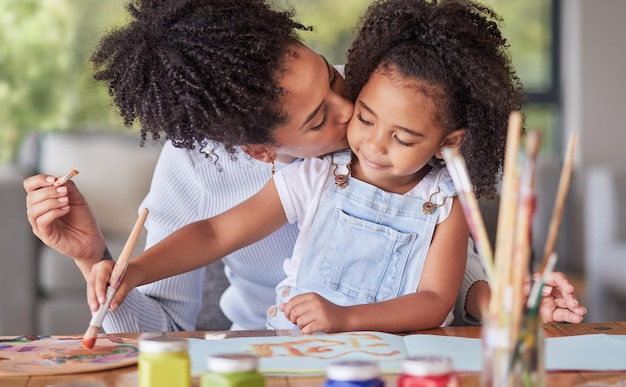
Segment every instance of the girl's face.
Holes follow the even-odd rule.
[[[387,191],[403,194],[415,186],[424,175],[420,172],[434,155],[441,158],[441,147],[446,146],[458,146],[462,140],[463,130],[456,130],[448,135],[435,118],[437,111],[432,97],[423,91],[438,91],[432,87],[414,80],[401,78],[396,71],[375,71],[361,91],[355,104],[354,113],[348,127],[347,137],[351,148],[358,159],[353,164],[353,176]]]
[[[353,111],[353,104],[343,97],[345,85],[342,76],[323,57],[302,45],[295,46],[296,56],[289,55],[285,64],[286,70],[280,82],[285,92],[283,110],[287,115],[289,121],[274,132],[274,138],[278,144],[274,149],[277,161],[284,162],[290,162],[297,158],[303,158],[314,157],[347,148],[346,130]]]

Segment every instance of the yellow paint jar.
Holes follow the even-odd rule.
[[[191,385],[191,363],[188,351],[188,341],[184,339],[180,339],[161,337],[140,339],[139,346],[138,372],[139,376],[139,387],[169,387],[176,386],[187,387]]]

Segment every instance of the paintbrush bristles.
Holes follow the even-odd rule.
[[[91,325],[90,325],[84,335],[82,340],[82,344],[83,348],[88,349],[93,349],[97,340],[97,338],[99,331],[99,327]]]

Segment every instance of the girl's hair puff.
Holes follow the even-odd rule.
[[[494,197],[503,162],[508,119],[511,112],[520,109],[525,98],[522,85],[512,66],[507,52],[508,44],[498,28],[501,19],[491,9],[469,0],[379,0],[372,4],[360,20],[358,35],[348,53],[348,61],[346,65],[346,87],[349,98],[354,101],[373,72],[397,70],[406,78],[424,81],[444,92],[432,94],[439,112],[436,118],[448,132],[465,127],[465,137],[461,147],[477,196]]]
[[[94,77],[108,84],[109,92],[127,126],[131,126],[136,118],[140,121],[142,144],[149,133],[155,140],[165,135],[175,146],[192,149],[216,142],[221,143],[232,153],[235,145],[263,143],[273,143],[273,129],[285,122],[286,117],[281,108],[283,91],[278,84],[284,61],[294,44],[301,44],[296,31],[310,29],[292,19],[293,11],[274,11],[264,0],[134,0],[126,6],[132,18],[129,24],[110,32],[103,37],[91,58],[96,70]]]

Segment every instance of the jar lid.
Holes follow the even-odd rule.
[[[158,353],[187,351],[189,346],[187,339],[178,338],[158,337],[151,338],[139,339],[139,348],[140,352]]]
[[[364,361],[354,360],[352,361],[341,361],[332,363],[328,366],[326,374],[328,379],[339,381],[361,381],[370,380],[380,377],[380,371],[377,363],[369,361]]]
[[[407,358],[403,362],[403,369],[405,373],[416,376],[440,375],[449,373],[453,371],[453,363],[451,358],[443,356],[430,355],[432,356],[415,356]]]
[[[248,372],[257,370],[258,366],[258,359],[256,355],[245,353],[226,353],[222,354],[218,354],[207,356],[207,367],[209,371],[220,373]]]

